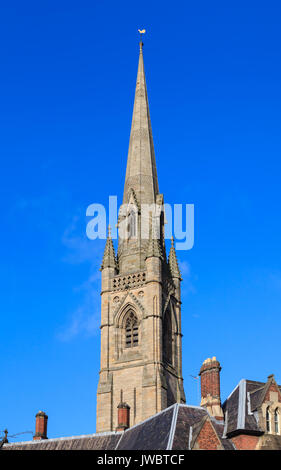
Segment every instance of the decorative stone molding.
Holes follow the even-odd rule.
[[[121,319],[124,315],[130,308],[134,310],[138,316],[139,317],[137,311],[140,310],[142,315],[139,319],[139,321],[147,316],[145,309],[141,302],[138,299],[132,292],[129,292],[125,294],[125,295],[118,305],[113,314],[113,321],[115,325],[116,328],[120,327],[121,323]],[[132,302],[130,302],[130,298]]]
[[[168,294],[166,295],[174,294],[175,290],[175,286],[172,280],[168,278],[164,278],[162,282],[163,284],[163,291]]]
[[[138,273],[134,273],[124,276],[115,276],[112,280],[113,289],[114,291],[123,290],[130,288],[136,288],[141,286],[145,284],[146,278],[146,273],[144,272],[136,272]]]

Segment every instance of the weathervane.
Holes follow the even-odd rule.
[[[146,33],[146,30],[144,29],[140,30],[139,28],[138,31],[140,34],[140,42],[142,42],[142,35]]]

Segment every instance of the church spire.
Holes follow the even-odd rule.
[[[104,268],[108,268],[108,267],[117,269],[117,263],[113,244],[111,236],[111,230],[109,225],[108,227],[108,233],[102,262],[100,270],[102,271]]]
[[[143,45],[141,41],[126,175],[123,203],[118,216],[118,255],[116,260],[110,232],[107,238],[102,265],[101,302],[101,360],[97,399],[97,433],[120,429],[119,415],[120,403],[132,409],[132,424],[137,424],[176,402],[185,403],[182,373],[181,295],[179,271],[174,247],[172,246],[168,265],[166,255],[164,225],[164,197],[159,193],[143,61]],[[140,34],[144,34],[145,30],[139,30]]]
[[[159,192],[156,166],[153,141],[146,85],[143,57],[143,44],[140,40],[140,48],[136,87],[130,137],[124,191],[123,204],[128,203],[128,194],[131,188],[135,192],[137,200],[140,205],[144,203],[150,204],[155,202],[156,196]]]

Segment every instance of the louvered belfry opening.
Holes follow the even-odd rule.
[[[170,364],[172,364],[172,348],[173,350],[172,341],[172,331],[171,312],[169,308],[165,313],[163,329],[163,357],[166,362]]]
[[[130,311],[127,317],[125,325],[125,334],[126,348],[130,348],[135,347],[138,345],[138,324],[137,319],[133,311]]]

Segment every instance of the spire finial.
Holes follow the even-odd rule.
[[[171,240],[171,247],[168,260],[169,265],[172,276],[172,277],[177,278],[181,280],[181,274],[179,268],[174,245],[174,238],[172,235]]]
[[[114,249],[113,243],[111,237],[111,228],[109,224],[108,226],[108,232],[104,253],[101,268],[100,270],[103,270],[105,268],[112,267],[116,269],[117,269],[117,262]]]
[[[140,46],[140,50],[142,53],[142,48],[143,44],[142,39],[142,35],[146,33],[146,30],[144,29],[140,30],[139,28],[138,31],[140,34],[140,44],[139,42]]]
[[[146,252],[146,257],[145,259],[152,257],[157,257],[161,259],[161,260],[165,259],[163,257],[161,246],[158,238],[155,237],[155,234],[153,228],[153,222],[152,215],[150,212],[149,217],[149,239]]]

